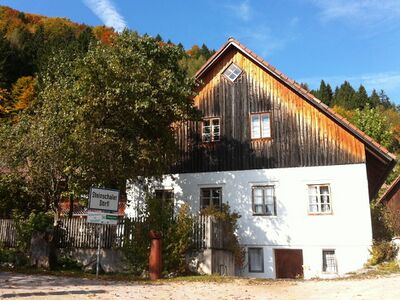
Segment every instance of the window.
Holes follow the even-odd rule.
[[[156,199],[158,199],[164,203],[173,203],[174,198],[174,194],[172,189],[156,189],[155,192]]]
[[[258,215],[270,215],[268,216],[276,215],[276,208],[275,197],[274,186],[254,186],[252,192],[253,214]]]
[[[255,114],[251,114],[251,137],[252,139],[265,138],[271,138],[271,127],[270,123],[271,123],[270,113],[259,113]]]
[[[239,76],[242,72],[242,70],[237,66],[233,63],[222,73],[231,81],[234,82]]]
[[[158,201],[159,200],[157,204],[159,209],[161,210],[168,211],[172,218],[173,214],[174,202],[174,193],[172,189],[156,189],[155,192],[155,197]]]
[[[331,186],[324,184],[326,185],[309,185],[308,187],[309,201],[309,213],[324,214],[328,214],[332,212],[331,206],[330,187]]]
[[[218,118],[209,118],[211,119],[207,119],[203,120],[202,133],[202,138],[203,142],[212,142],[219,141],[220,139],[220,119]]]
[[[323,250],[322,254],[323,256],[323,264],[322,268],[323,272],[332,273],[337,273],[337,263],[335,254],[335,250]]]
[[[220,188],[201,188],[201,194],[200,198],[201,208],[214,207],[221,207],[222,199],[222,189]]]
[[[264,272],[264,267],[263,252],[263,248],[248,248],[248,262],[249,272]]]

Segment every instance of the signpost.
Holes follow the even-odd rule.
[[[108,213],[96,211],[88,211],[87,218],[87,223],[98,224],[102,224],[117,225],[118,221],[118,214],[114,213]]]
[[[110,189],[103,189],[91,187],[89,193],[89,210],[87,216],[87,223],[97,224],[98,240],[98,244],[96,266],[96,278],[98,277],[100,261],[100,253],[101,245],[102,229],[101,225],[106,224],[113,225],[117,225],[118,221],[118,217],[119,191]]]
[[[112,211],[117,212],[118,210],[119,198],[119,191],[117,190],[96,188],[92,187],[90,190],[89,199],[89,209],[99,210],[103,211]]]

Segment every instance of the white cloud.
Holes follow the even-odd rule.
[[[121,32],[127,25],[127,24],[123,17],[118,12],[111,0],[83,0],[86,6],[98,17],[103,21],[106,26],[113,27],[116,31]]]
[[[343,83],[345,80],[351,83],[356,90],[361,83],[370,93],[374,88],[378,91],[382,89],[388,94],[392,101],[399,103],[400,101],[400,72],[382,72],[380,73],[370,73],[357,75],[345,76],[326,76],[306,78],[302,78],[297,81],[300,82],[304,82],[309,84],[311,88],[318,88],[321,80],[322,79],[327,83],[331,84],[332,88]]]
[[[382,24],[386,24],[393,21],[393,20],[398,21],[400,16],[400,0],[307,0],[310,1],[320,9],[320,16],[323,21],[331,21],[336,19],[340,19],[360,25],[375,26]]]
[[[243,21],[249,21],[252,19],[253,15],[253,10],[251,6],[250,5],[249,0],[245,0],[239,4],[227,4],[223,6],[233,12],[235,16]]]

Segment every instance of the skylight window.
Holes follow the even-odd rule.
[[[242,70],[237,66],[233,63],[222,73],[227,77],[227,78],[233,82],[237,79],[242,72]]]

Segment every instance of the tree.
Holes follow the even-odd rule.
[[[333,98],[334,105],[338,105],[343,107],[347,109],[352,109],[356,108],[355,101],[355,92],[353,88],[349,82],[348,81],[344,81],[344,82],[340,87],[336,89]]]
[[[354,100],[354,106],[361,109],[365,107],[365,106],[368,102],[368,95],[366,90],[364,86],[362,85],[360,85],[358,90],[355,95]]]
[[[381,90],[379,94],[380,104],[385,108],[390,108],[394,107],[394,105],[384,91],[385,90]]]
[[[326,105],[331,106],[332,104],[332,99],[333,95],[331,86],[328,84],[326,84],[324,80],[321,80],[319,90],[313,91],[312,92],[315,96],[326,104]]]
[[[368,102],[370,106],[370,107],[374,107],[378,106],[380,102],[380,98],[378,94],[375,89],[373,89],[370,96],[369,97]]]
[[[371,137],[379,143],[384,146],[391,151],[395,143],[395,139],[392,131],[391,130],[390,125],[382,111],[377,108],[372,108],[367,104],[363,110],[357,109],[354,116],[352,120],[353,124],[357,126],[361,130]]]
[[[63,192],[73,192],[81,193],[93,185],[124,189],[127,180],[133,180],[140,176],[158,176],[168,171],[177,150],[175,143],[173,126],[182,121],[196,117],[196,111],[192,105],[192,95],[193,81],[188,79],[178,63],[184,53],[176,46],[158,43],[155,39],[148,37],[140,37],[135,33],[126,31],[114,38],[112,45],[101,44],[91,45],[87,53],[72,60],[70,55],[54,56],[49,63],[49,68],[40,76],[38,97],[30,108],[21,113],[19,123],[3,127],[0,136],[4,146],[0,151],[0,166],[4,165],[15,173],[23,176],[26,187],[36,195],[40,195],[45,207],[55,209]]]

